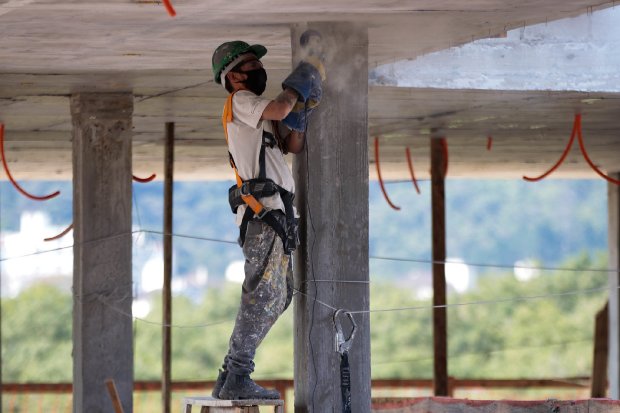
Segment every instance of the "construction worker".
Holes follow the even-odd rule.
[[[229,343],[229,348],[212,393],[213,397],[223,399],[279,399],[279,392],[258,386],[250,377],[255,368],[253,360],[256,350],[270,329],[292,300],[293,288],[291,253],[297,246],[297,220],[293,206],[294,180],[284,157],[287,152],[298,153],[304,149],[308,101],[311,94],[314,98],[321,96],[321,76],[312,64],[301,63],[283,83],[281,93],[273,100],[261,96],[266,89],[267,75],[260,59],[268,52],[262,45],[250,45],[242,41],[232,41],[220,45],[213,54],[212,63],[215,82],[222,85],[229,94],[223,113],[222,120],[228,146],[230,162],[235,172],[237,183],[229,190],[229,200],[240,229],[239,241],[245,258],[245,277],[242,288],[241,301],[233,331]]]

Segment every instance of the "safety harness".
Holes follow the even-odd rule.
[[[337,309],[333,315],[333,321],[336,332],[335,335],[335,351],[340,354],[340,375],[341,383],[342,411],[344,413],[351,413],[351,373],[348,355],[354,339],[357,328],[353,315],[349,312],[343,309]],[[339,318],[342,313],[347,316],[351,325],[351,330],[348,338],[346,337]]]
[[[296,248],[299,243],[298,236],[298,221],[295,217],[293,205],[294,194],[288,191],[266,177],[265,153],[266,147],[272,148],[278,144],[273,134],[263,130],[262,141],[259,156],[259,177],[243,181],[240,176],[234,160],[229,150],[229,162],[235,173],[237,183],[229,188],[229,202],[232,212],[236,214],[238,207],[244,204],[248,206],[243,216],[240,228],[240,243],[243,247],[248,222],[253,219],[258,219],[270,226],[282,240],[285,254],[290,255]],[[259,200],[265,197],[273,196],[278,193],[284,205],[285,212],[284,217],[274,211],[266,208]],[[227,124],[233,121],[232,101],[234,93],[228,96],[223,112],[222,120],[226,141],[228,146],[228,135]]]

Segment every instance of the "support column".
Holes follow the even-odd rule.
[[[132,238],[131,234],[132,190],[131,151],[133,95],[129,93],[116,94],[90,93],[73,95],[70,100],[73,125],[73,206],[74,228],[74,266],[73,285],[74,297],[73,324],[73,413],[113,412],[113,405],[106,390],[105,379],[114,379],[125,412],[132,413],[133,367],[132,326]]]
[[[164,279],[162,293],[162,307],[163,313],[162,318],[163,322],[162,331],[162,413],[171,413],[171,396],[172,388],[171,384],[172,380],[171,376],[172,352],[172,332],[171,328],[172,322],[172,284],[173,242],[173,197],[174,175],[174,122],[166,122],[165,127],[164,175],[164,220],[163,224],[164,230]]]
[[[335,329],[332,320],[334,310],[314,301],[314,297],[332,307],[350,310],[365,310],[369,309],[368,214],[368,36],[366,27],[343,22],[332,22],[293,26],[292,32],[293,65],[297,64],[302,53],[299,44],[299,36],[307,28],[318,30],[322,35],[327,58],[326,68],[328,80],[324,83],[322,105],[311,115],[306,141],[306,151],[295,158],[294,169],[297,191],[297,207],[301,216],[302,245],[296,254],[295,269],[296,284],[304,294],[297,294],[295,304],[295,413],[312,412],[316,413],[341,412],[340,357],[334,348]],[[370,333],[369,313],[354,315],[358,328],[349,356],[351,375],[352,411],[358,413],[370,413]]]
[[[431,173],[432,195],[432,243],[433,265],[433,330],[434,352],[434,378],[433,383],[435,396],[449,396],[449,382],[447,366],[447,328],[446,293],[445,263],[446,257],[446,224],[445,201],[445,176],[447,168],[445,153],[446,143],[443,137],[431,137]]]
[[[620,267],[620,186],[616,185],[612,183],[608,183],[608,233],[609,269],[614,271],[609,271],[609,344],[608,367],[609,397],[620,400],[620,292],[619,288],[620,284],[620,274],[617,272]],[[614,179],[620,179],[620,173],[610,174]]]

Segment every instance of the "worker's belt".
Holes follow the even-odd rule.
[[[298,220],[294,215],[294,210],[293,206],[294,194],[286,190],[269,179],[254,178],[250,180],[244,181],[240,187],[236,185],[231,186],[229,190],[229,202],[232,212],[236,213],[239,206],[246,204],[242,197],[251,195],[258,200],[262,198],[268,197],[279,194],[285,209],[284,214],[279,210],[272,210],[264,208],[262,213],[258,216],[249,206],[245,211],[240,228],[239,242],[243,246],[248,223],[252,220],[260,220],[264,222],[272,228],[282,240],[285,254],[289,255],[299,245],[298,226]]]
[[[273,196],[274,195],[280,193],[280,188],[276,183],[269,179],[263,179],[257,178],[255,179],[247,180],[243,182],[241,187],[234,185],[229,188],[229,202],[232,212],[236,214],[238,206],[245,205],[245,203],[242,196],[252,195],[257,199]]]

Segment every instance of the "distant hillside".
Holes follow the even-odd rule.
[[[607,235],[606,220],[606,184],[601,180],[550,180],[534,183],[519,181],[500,181],[448,180],[446,189],[447,205],[448,256],[462,258],[465,262],[513,265],[516,260],[532,259],[552,266],[576,253],[606,250]],[[421,183],[421,195],[417,195],[411,183],[389,183],[386,189],[394,202],[402,207],[401,211],[393,211],[382,198],[377,181],[370,181],[370,256],[383,256],[429,260],[431,256],[430,197],[429,182]],[[174,188],[174,232],[180,234],[234,241],[239,233],[227,203],[227,189],[233,182],[177,182]],[[0,184],[1,229],[5,232],[18,230],[20,211],[41,209],[49,213],[54,224],[63,225],[71,222],[71,182],[25,182],[25,186],[34,193],[46,193],[60,188],[61,197],[45,202],[31,201],[18,194],[6,181]],[[175,238],[175,273],[182,275],[199,266],[207,267],[212,277],[222,277],[230,261],[242,259],[238,245],[193,239]],[[160,181],[146,184],[135,184],[134,225],[138,228],[162,231],[163,186]],[[371,273],[374,277],[397,278],[407,273],[427,272],[430,265],[376,260],[371,260]],[[149,239],[158,239],[158,235],[149,235]]]

